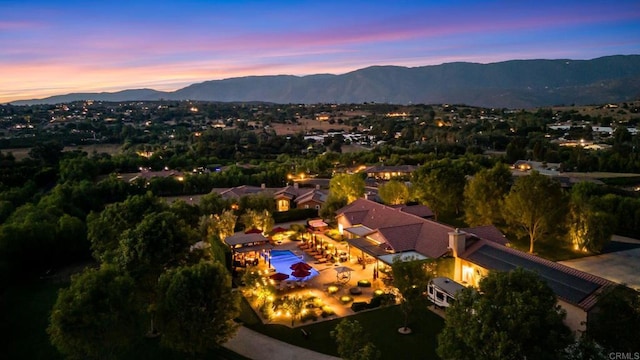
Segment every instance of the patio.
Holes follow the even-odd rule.
[[[271,309],[260,309],[264,302],[257,297],[247,298],[254,310],[261,318],[263,323],[284,325],[292,327],[308,325],[309,321],[324,321],[355,314],[351,307],[354,302],[370,303],[373,297],[389,292],[394,292],[396,288],[390,288],[379,278],[374,279],[373,267],[362,268],[357,258],[349,258],[347,244],[338,242],[322,234],[314,233],[315,243],[320,244],[312,248],[301,248],[302,242],[283,238],[273,248],[274,254],[269,261],[261,261],[256,268],[263,276],[263,284],[273,286],[276,292],[270,297]],[[279,264],[280,258],[288,250],[292,255],[291,262],[301,262],[311,265],[310,275],[298,278],[292,275],[293,270],[287,270],[288,262],[284,265]],[[290,299],[299,297],[304,303],[304,309],[293,325],[291,315],[284,304]]]

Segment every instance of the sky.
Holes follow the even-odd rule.
[[[154,1],[63,1],[0,0],[0,103],[78,92],[94,92],[141,88],[171,91],[202,81],[254,75],[306,75],[322,73],[341,74],[373,65],[424,66],[458,61],[487,63],[518,59],[589,59],[611,55],[640,54],[640,0],[472,1],[459,0],[437,1],[372,0],[308,1],[208,1],[202,0]]]

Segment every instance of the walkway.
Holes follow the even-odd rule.
[[[245,327],[241,326],[235,336],[222,346],[241,355],[254,360],[270,360],[274,359],[283,360],[339,360],[339,358],[327,355],[289,344],[254,331]]]

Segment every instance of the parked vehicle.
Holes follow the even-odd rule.
[[[457,292],[465,288],[465,286],[451,279],[444,277],[436,277],[430,281],[427,287],[427,292],[429,300],[433,302],[436,306],[444,308],[449,307],[455,300],[455,296]]]

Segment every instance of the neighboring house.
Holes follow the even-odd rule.
[[[211,191],[220,194],[223,198],[236,200],[243,196],[257,194],[266,194],[274,198],[276,205],[276,211],[281,212],[288,211],[293,208],[301,208],[306,209],[308,208],[319,209],[326,200],[327,196],[327,191],[319,189],[319,185],[314,188],[300,188],[297,182],[292,186],[287,186],[283,188],[267,188],[264,184],[260,187],[244,185],[232,188],[218,189],[214,189]]]
[[[142,171],[133,176],[128,182],[133,182],[139,179],[144,179],[147,184],[152,178],[159,177],[165,178],[168,177],[172,177],[179,181],[184,181],[184,173],[174,170],[169,170],[153,171],[146,169],[142,169]]]
[[[525,160],[518,160],[513,164],[512,168],[518,170],[523,171],[527,171],[534,170],[539,172],[545,175],[557,175],[561,167],[561,163],[553,163],[541,162]]]
[[[599,277],[508,247],[493,241],[488,241],[466,231],[457,229],[449,234],[450,249],[455,260],[454,280],[466,285],[477,287],[481,278],[487,275],[489,271],[509,271],[519,267],[537,273],[549,286],[557,296],[558,303],[567,313],[565,324],[574,331],[585,331],[590,315],[595,308],[598,294],[614,283]]]
[[[454,230],[453,227],[414,215],[411,210],[411,206],[400,207],[396,208],[384,205],[365,199],[358,199],[350,204],[336,211],[339,232],[346,238],[351,250],[353,248],[360,250],[362,258],[369,257],[376,259],[388,254],[414,251],[429,258],[438,258],[448,254],[448,233]],[[488,240],[506,244],[506,239],[494,226],[469,228],[469,231],[477,231]],[[425,212],[423,208],[419,213]]]
[[[388,166],[381,165],[377,166],[373,166],[369,167],[364,170],[369,178],[388,180],[398,177],[407,177],[411,175],[417,168],[417,166],[410,165],[406,165]]]

